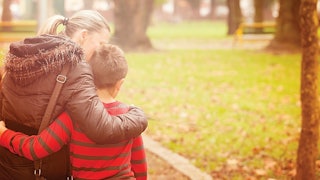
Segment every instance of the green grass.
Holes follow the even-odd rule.
[[[197,166],[215,177],[223,177],[227,179],[242,179],[253,176],[259,176],[259,169],[264,173],[260,176],[271,178],[285,179],[292,168],[286,168],[295,161],[300,122],[299,86],[300,80],[300,54],[284,55],[275,55],[257,51],[241,50],[222,50],[208,49],[204,50],[186,49],[167,50],[144,53],[126,53],[130,68],[127,79],[119,98],[126,102],[133,103],[143,108],[150,118],[146,133],[172,150],[188,158]],[[156,26],[160,29],[149,29],[153,41],[161,41],[168,38],[174,42],[180,40],[184,37],[194,39],[207,37],[211,40],[220,39],[224,33],[217,28],[219,32],[214,32],[213,25],[207,22],[207,26],[201,22],[198,26],[194,24],[197,30],[186,28],[188,24],[177,25],[177,30],[170,25]]]
[[[193,22],[171,23],[156,23],[151,25],[148,29],[148,35],[154,40],[159,40],[168,39],[172,40],[189,39],[187,40],[193,39],[210,40],[219,38],[225,38],[227,30],[226,26],[225,25],[226,22],[218,21],[214,22],[206,21],[201,21],[197,22]]]
[[[146,132],[174,151],[191,159],[195,164],[208,172],[212,172],[224,166],[227,160],[237,159],[245,166],[252,168],[258,168],[263,164],[260,155],[278,161],[295,158],[300,114],[299,108],[299,55],[276,56],[268,54],[237,50],[172,50],[167,52],[153,53],[132,53],[128,54],[130,70],[125,86],[120,96],[124,101],[134,103],[142,107],[150,117],[149,126]]]

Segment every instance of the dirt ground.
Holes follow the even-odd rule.
[[[176,170],[171,166],[163,160],[155,155],[147,151],[146,150],[147,155],[148,171],[148,179],[151,180],[189,180],[189,178],[185,176],[181,173]]]

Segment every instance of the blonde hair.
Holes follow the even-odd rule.
[[[102,43],[99,47],[94,53],[92,57],[89,62],[92,68],[92,70],[94,77],[94,82],[96,87],[100,89],[101,88],[111,87],[120,80],[126,77],[128,70],[128,65],[123,51],[118,47],[117,46],[106,43]]]
[[[85,29],[89,31],[87,32],[99,32],[103,29],[107,29],[109,32],[111,31],[109,26],[106,20],[99,12],[92,10],[81,10],[69,18],[67,18],[61,15],[55,15],[47,19],[45,23],[41,26],[38,32],[38,35],[45,34],[49,34],[56,35],[60,33],[62,33],[69,37],[72,37],[74,33],[78,31],[78,30]],[[60,25],[64,25],[64,29],[60,32],[58,31]]]

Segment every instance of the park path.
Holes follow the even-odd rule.
[[[175,40],[173,41],[169,39],[167,40],[161,40],[155,41],[153,42],[153,46],[157,49],[163,50],[178,49],[230,49],[234,49],[234,50],[238,49],[255,50],[264,49],[270,42],[273,36],[271,35],[247,35],[245,36],[244,36],[242,41],[237,40],[233,37],[231,36],[224,39],[218,39],[209,41],[207,40],[187,40],[183,39],[179,40]]]
[[[148,167],[148,179],[151,180],[212,180],[211,176],[203,172],[190,163],[190,161],[183,157],[175,153],[164,147],[159,143],[153,140],[149,136],[143,135],[144,146],[146,150]]]

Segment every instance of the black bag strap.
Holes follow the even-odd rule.
[[[58,98],[60,94],[62,88],[67,79],[66,75],[70,68],[70,66],[69,64],[65,64],[61,72],[56,78],[56,83],[53,92],[51,96],[44,115],[41,122],[40,127],[38,131],[38,134],[42,132],[45,128],[49,126],[52,115],[54,109]],[[34,168],[35,166],[34,174],[36,178],[36,180],[41,180],[45,179],[45,178],[41,176],[41,172],[42,160],[40,159],[41,160],[34,161]],[[69,154],[67,154],[67,159],[69,159]],[[69,167],[69,164],[66,166]],[[68,171],[70,171],[69,168]]]

